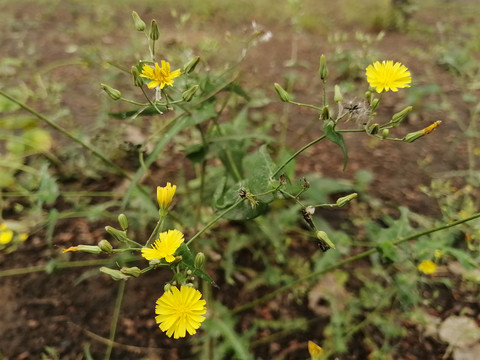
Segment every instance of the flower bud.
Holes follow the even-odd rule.
[[[278,95],[281,100],[281,101],[285,102],[289,102],[290,98],[288,92],[283,89],[278,83],[275,83],[274,86],[276,91]]]
[[[98,270],[103,273],[109,275],[112,279],[116,281],[122,280],[126,280],[130,277],[129,276],[122,273],[121,271],[113,269],[106,267],[102,267]]]
[[[337,85],[335,85],[334,88],[334,101],[338,103],[340,103],[343,99],[343,95],[342,95],[340,87]]]
[[[142,271],[137,267],[122,267],[120,270],[121,273],[132,277],[137,277],[141,275]]]
[[[205,254],[201,252],[198,252],[195,257],[194,264],[195,268],[202,270],[206,269],[205,268],[206,260]]]
[[[373,123],[375,124],[371,124],[367,129],[367,133],[373,135],[377,134],[379,130],[379,124],[377,123]]]
[[[135,29],[138,31],[144,31],[146,27],[146,26],[145,22],[141,19],[137,12],[133,11],[132,10],[132,15],[134,23]]]
[[[325,81],[328,75],[328,69],[326,63],[326,59],[324,55],[321,55],[320,60],[319,75],[322,80]]]
[[[380,99],[376,98],[374,100],[373,98],[370,105],[371,109],[372,112],[376,110],[378,108],[380,101]]]
[[[116,240],[120,242],[124,242],[127,241],[127,237],[125,231],[122,231],[114,228],[110,226],[106,226],[105,229],[109,234],[113,236]]]
[[[365,99],[370,103],[372,96],[372,92],[370,91],[366,91],[365,94]]]
[[[131,68],[131,72],[133,77],[133,83],[135,87],[142,87],[144,83],[143,79],[140,76],[140,74],[136,66],[132,66]]]
[[[429,126],[419,131],[414,132],[407,134],[403,140],[410,143],[416,140],[421,137],[430,133],[443,122],[437,121],[435,122]]]
[[[320,245],[323,252],[324,250],[324,252],[331,248],[334,249],[335,249],[335,245],[333,243],[329,238],[327,234],[323,231],[317,231],[316,235],[318,240],[320,240]]]
[[[390,133],[389,129],[383,129],[382,132],[381,137],[382,135],[382,139],[386,139],[389,135],[389,131]]]
[[[96,254],[100,254],[102,251],[99,246],[83,245],[79,245],[77,246],[71,247],[67,249],[62,250],[63,253],[70,252],[78,252],[76,251],[89,253]]]
[[[166,186],[165,187],[157,186],[157,200],[159,205],[160,211],[160,215],[165,217],[168,212],[168,208],[170,205],[175,194],[176,189],[176,185],[172,186],[170,182],[167,182]]]
[[[149,35],[150,39],[155,40],[153,41],[158,40],[159,36],[159,32],[158,27],[156,20],[152,20],[150,26],[150,30]]]
[[[103,239],[98,242],[98,247],[103,251],[101,252],[107,253],[111,253],[113,249],[113,246],[107,240]]]
[[[102,83],[101,86],[106,93],[114,100],[119,100],[121,97],[121,92],[107,85]]]
[[[194,85],[189,89],[182,93],[182,99],[186,102],[187,102],[191,101],[193,97],[199,88],[199,85]]]
[[[330,117],[329,110],[329,106],[327,105],[323,107],[322,110],[320,117],[323,120],[328,120]]]
[[[124,215],[123,213],[118,216],[118,221],[120,225],[123,230],[127,230],[128,226],[128,220],[125,214]]]
[[[352,193],[346,196],[342,197],[341,196],[338,200],[337,198],[336,204],[337,206],[342,207],[354,199],[358,197],[358,194],[356,193]]]
[[[188,74],[194,71],[196,67],[200,60],[200,56],[196,56],[185,65],[182,70],[182,74]]]
[[[172,286],[170,283],[166,283],[164,286],[164,292],[166,292],[170,291],[170,290]]]
[[[397,113],[392,116],[391,124],[395,127],[399,125],[408,115],[412,110],[414,108],[411,106],[409,106]]]

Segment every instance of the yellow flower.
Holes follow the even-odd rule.
[[[154,69],[148,65],[144,65],[140,76],[148,79],[152,80],[147,86],[151,89],[158,87],[162,89],[167,85],[172,87],[174,82],[173,79],[181,75],[181,71],[182,70],[178,69],[172,72],[170,70],[170,64],[162,59],[161,64],[161,68],[156,62]]]
[[[375,87],[377,92],[379,93],[390,90],[394,92],[398,91],[398,88],[403,88],[410,87],[411,77],[410,71],[402,64],[397,62],[394,65],[392,60],[388,61],[382,61],[382,64],[378,61],[370,65],[366,69],[367,80],[371,87]]]
[[[417,269],[425,274],[432,274],[436,272],[436,266],[434,262],[430,260],[424,260],[418,265]]]
[[[196,334],[196,330],[206,318],[203,316],[206,312],[206,301],[201,299],[202,294],[197,290],[191,287],[181,285],[180,290],[176,287],[171,287],[169,291],[165,292],[157,301],[155,311],[157,315],[155,319],[161,330],[165,332],[168,337],[172,336],[176,339],[186,336],[186,331],[191,335]]]
[[[312,341],[308,341],[308,350],[312,360],[316,360],[320,358],[320,357],[323,353],[323,349]]]
[[[167,185],[164,187],[157,186],[157,198],[160,209],[165,210],[167,210],[172,201],[174,195],[176,190],[176,185],[172,186],[170,182],[167,182]]]
[[[13,237],[13,231],[9,229],[8,228],[5,224],[0,224],[0,245],[5,245],[11,242]]]
[[[144,258],[148,260],[165,258],[168,263],[172,262],[176,259],[173,255],[179,247],[184,241],[184,235],[180,231],[176,230],[170,230],[163,232],[159,235],[159,239],[156,240],[152,246],[154,248],[142,248],[141,251]]]

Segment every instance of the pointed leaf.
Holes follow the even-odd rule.
[[[343,138],[342,134],[336,131],[335,128],[336,124],[332,121],[331,120],[327,120],[324,124],[323,129],[327,138],[328,139],[339,146],[341,149],[343,153],[344,158],[343,163],[343,169],[344,171],[346,167],[348,162],[348,155],[346,145]]]

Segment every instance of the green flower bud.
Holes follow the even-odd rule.
[[[382,132],[381,137],[382,135],[382,139],[386,139],[389,135],[389,131],[390,133],[389,129],[383,129]]]
[[[193,97],[199,88],[199,85],[194,85],[189,89],[182,93],[182,99],[186,102],[187,102],[191,101]]]
[[[338,200],[337,198],[336,204],[337,206],[342,207],[348,203],[352,200],[358,197],[358,194],[356,193],[352,193],[346,196],[342,197],[341,196]]]
[[[397,126],[405,119],[412,110],[414,108],[411,106],[409,106],[407,107],[401,111],[393,115],[391,122],[392,126],[396,127]]]
[[[324,120],[328,120],[330,117],[329,113],[329,109],[328,105],[327,105],[323,107],[321,115],[321,119]]]
[[[338,103],[342,101],[343,99],[343,95],[342,95],[340,87],[337,85],[335,85],[334,88],[334,101]]]
[[[77,247],[77,251],[89,253],[96,254],[100,254],[102,251],[100,247],[99,246],[83,245],[78,245]]]
[[[127,230],[128,226],[128,220],[125,214],[124,215],[123,213],[118,216],[118,221],[120,225],[123,230]]]
[[[275,83],[274,86],[276,91],[278,95],[281,100],[281,101],[285,102],[289,102],[290,98],[288,92],[283,89],[278,83]]]
[[[137,12],[133,11],[132,10],[132,15],[134,23],[135,29],[138,31],[144,31],[146,27],[146,26],[145,22],[141,19]]]
[[[119,100],[121,97],[121,92],[107,85],[102,83],[101,86],[106,93],[114,100]]]
[[[132,72],[134,82],[133,83],[135,87],[142,87],[144,83],[142,77],[141,79],[140,74],[136,66],[132,66],[131,69],[131,74]]]
[[[370,91],[366,91],[365,94],[365,99],[370,103],[372,96],[372,92]]]
[[[109,234],[113,236],[116,240],[120,242],[124,242],[128,240],[127,239],[126,232],[114,228],[110,226],[106,226],[105,229]]]
[[[373,124],[372,124],[368,127],[367,132],[368,133],[372,135],[374,135],[378,133],[379,129],[379,124],[375,123]]]
[[[196,56],[185,65],[182,70],[182,74],[188,74],[194,71],[196,67],[200,60],[200,56]]]
[[[156,20],[152,20],[150,26],[150,30],[149,35],[150,39],[155,40],[153,41],[158,40],[159,36],[159,32],[158,27]]]
[[[326,63],[326,59],[324,55],[321,55],[320,60],[319,75],[322,80],[325,81],[328,75],[328,69]]]
[[[141,275],[142,271],[137,267],[122,267],[120,270],[120,272],[126,275],[133,277],[137,277]]]
[[[166,283],[164,286],[164,292],[166,292],[170,291],[172,285],[170,283]]]
[[[194,264],[195,268],[202,270],[206,269],[205,268],[206,262],[206,258],[204,253],[200,252],[198,253],[197,253],[195,257]]]
[[[103,251],[101,252],[107,253],[111,253],[113,249],[112,245],[107,240],[103,239],[100,242],[99,240],[98,247]]]
[[[378,108],[380,101],[380,99],[375,98],[374,100],[373,98],[370,105],[371,109],[372,112],[376,110]]]
[[[98,270],[103,273],[109,275],[112,279],[116,281],[122,280],[126,280],[130,277],[121,272],[121,271],[113,269],[106,267],[102,267]]]
[[[403,140],[410,143],[413,142],[419,138],[424,136],[426,134],[422,131],[424,130],[420,130],[420,131],[413,132],[406,135]]]
[[[326,251],[331,248],[334,249],[336,248],[332,241],[329,238],[327,234],[323,231],[317,231],[316,235],[318,240],[320,240],[323,252],[324,251]]]

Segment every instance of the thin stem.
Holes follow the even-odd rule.
[[[122,303],[125,290],[126,281],[122,280],[124,281],[120,281],[117,293],[117,297],[116,300],[110,328],[110,334],[107,349],[105,355],[104,360],[109,360],[113,349],[115,336],[119,317]]]
[[[312,141],[298,150],[292,155],[276,170],[272,176],[273,177],[274,177],[279,174],[281,170],[296,157],[301,153],[318,142],[326,138],[326,135],[322,135],[322,136]]]
[[[288,103],[293,104],[299,106],[301,106],[311,108],[321,112],[322,110],[323,109],[316,106],[309,104],[302,103],[289,100]]]
[[[221,213],[216,217],[210,221],[207,225],[193,236],[186,244],[187,246],[191,243],[198,237],[202,234],[212,226],[219,220],[229,212],[235,208],[242,202],[245,200],[241,198],[241,199],[238,200],[228,208]]]
[[[379,250],[376,248],[372,248],[354,256],[349,257],[332,265],[294,281],[293,282],[275,290],[268,294],[252,302],[239,306],[231,311],[232,315],[249,309],[266,302],[273,298],[297,285],[317,276],[322,275],[348,264],[371,255]],[[413,239],[459,225],[463,223],[471,221],[480,217],[480,212],[467,218],[443,225],[407,236],[392,242],[394,246],[396,246]]]
[[[157,238],[163,226],[163,221],[164,223],[165,216],[161,216],[154,229],[150,236],[145,245],[145,247],[149,247],[150,246],[152,241]]]

